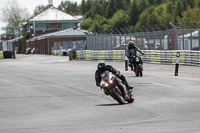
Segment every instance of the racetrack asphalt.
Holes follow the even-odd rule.
[[[123,132],[128,133],[200,133],[200,67],[190,66],[179,66],[179,76],[174,76],[175,69],[175,65],[148,64],[144,63],[144,77],[135,77],[133,72],[124,70],[124,62],[114,61],[106,61],[106,64],[111,65],[120,71],[126,78],[130,85],[134,86],[133,92],[135,99],[134,103],[122,105],[120,105],[110,97],[105,95],[101,89],[95,86],[95,82],[94,75],[99,61],[69,61],[67,57],[44,55],[17,55],[17,59],[12,59],[0,60],[0,133],[95,133],[119,133]]]

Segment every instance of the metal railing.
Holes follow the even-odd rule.
[[[162,27],[157,25],[154,26],[144,27],[145,26],[135,29],[132,26],[132,29],[126,29],[128,28],[122,29],[117,29],[105,32],[104,31],[95,33],[91,33],[91,32],[87,34],[87,49],[90,50],[124,50],[127,48],[127,44],[129,41],[133,41],[140,49],[147,50],[200,50],[200,28],[198,25],[194,24],[195,25],[189,25],[185,30],[185,25],[177,24],[170,23],[169,25],[162,25]]]
[[[76,50],[74,51],[79,50],[86,50],[87,49],[86,46],[86,41],[63,41],[61,42],[54,42],[53,45],[52,50]]]

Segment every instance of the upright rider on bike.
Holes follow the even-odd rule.
[[[130,58],[133,57],[135,57],[137,55],[137,51],[143,55],[145,54],[133,43],[135,42],[130,41],[128,44],[128,49],[125,54],[128,58],[129,60],[129,66],[131,66],[130,62]],[[136,71],[136,58],[133,58],[133,61],[134,71]]]

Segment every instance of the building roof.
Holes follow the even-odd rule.
[[[36,21],[37,23],[37,21],[41,22],[42,21],[74,21],[79,22],[79,18],[74,17],[64,12],[63,12],[52,6],[50,7],[39,14],[30,19],[29,21],[33,21],[31,22]]]
[[[81,37],[86,36],[87,32],[88,31],[73,29],[74,28],[69,28],[71,29],[68,29],[56,32],[46,34],[32,38],[26,41],[33,41],[47,38],[51,38],[62,37],[73,37],[71,36]]]
[[[84,19],[85,18],[81,15],[75,15],[77,16],[73,16],[79,19],[80,20]]]
[[[7,41],[10,42],[15,42],[20,40],[24,37],[21,36],[19,37],[17,37],[13,39]]]

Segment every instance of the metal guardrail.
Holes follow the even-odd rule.
[[[176,64],[176,56],[177,52],[180,52],[180,63],[178,64],[187,65],[196,66],[200,66],[200,51],[196,51],[178,50],[169,51],[171,50],[164,51],[154,50],[144,50],[145,56],[144,55],[143,60],[145,63],[162,64]],[[79,60],[89,60],[87,61],[94,60],[107,60],[124,61],[125,59],[125,50],[108,50],[102,51],[104,50],[99,51],[85,50],[81,51],[76,51],[76,59]]]
[[[61,54],[60,50],[52,50],[52,55],[59,56],[61,56]]]

